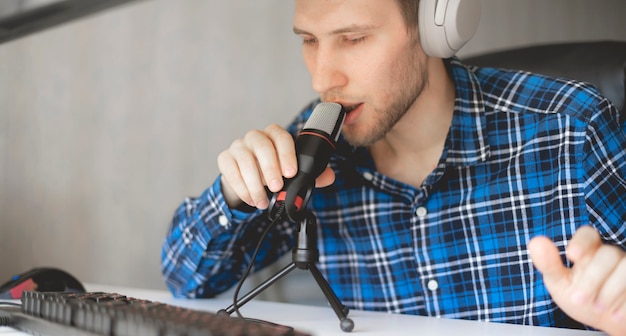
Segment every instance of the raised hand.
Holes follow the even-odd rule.
[[[277,192],[281,190],[284,184],[283,178],[292,178],[297,172],[297,163],[295,145],[292,135],[279,125],[273,124],[262,130],[254,130],[247,132],[245,136],[234,141],[229,148],[218,155],[218,167],[222,175],[221,183],[225,200],[230,207],[235,207],[244,202],[249,205],[261,209],[268,208],[269,201],[265,186],[272,192]],[[316,179],[316,186],[321,187],[329,185],[334,181],[334,172],[328,168]]]
[[[292,136],[284,129],[276,124],[272,124],[263,130],[254,130],[247,132],[245,136],[234,141],[229,148],[218,155],[218,167],[222,175],[222,187],[225,199],[229,206],[236,206],[243,201],[251,206],[264,209],[268,206],[269,202],[265,187],[266,185],[271,192],[278,192],[283,187],[283,177],[293,177],[297,171],[297,165],[294,142]]]
[[[566,247],[566,258],[574,263],[570,269],[563,265],[557,247],[547,237],[536,237],[531,240],[528,246],[530,255],[536,268],[543,274],[545,284],[553,299],[562,310],[575,320],[606,332],[611,335],[626,335],[626,252],[618,247],[605,244],[601,241],[600,236],[596,230],[589,226],[579,228]]]

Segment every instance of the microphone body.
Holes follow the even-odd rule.
[[[281,191],[275,194],[272,200],[269,215],[277,204],[283,203],[289,218],[293,221],[299,221],[302,216],[302,209],[306,207],[315,184],[315,180],[324,170],[328,164],[336,146],[345,116],[345,111],[340,104],[325,102],[317,105],[301,131],[297,136],[295,142],[298,170],[297,174],[293,178],[285,180],[285,185]]]

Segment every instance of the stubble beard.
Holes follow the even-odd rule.
[[[395,70],[399,74],[394,81],[399,84],[386,91],[383,96],[390,96],[394,97],[389,106],[374,108],[373,115],[376,119],[371,129],[361,136],[348,132],[344,132],[344,137],[349,144],[356,147],[369,147],[384,137],[408,111],[422,93],[428,82],[428,70],[424,60],[420,61],[419,57],[415,56],[409,58]]]

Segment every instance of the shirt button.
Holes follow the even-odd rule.
[[[427,284],[428,289],[432,291],[436,291],[438,288],[438,282],[435,280],[429,280]]]
[[[373,178],[373,174],[369,172],[365,172],[364,174],[363,172],[363,176],[366,180],[371,181]]]
[[[228,226],[229,224],[227,217],[224,215],[220,215],[218,219],[219,224],[224,227]]]
[[[420,218],[424,218],[427,214],[428,212],[426,208],[424,207],[418,207],[415,213]]]
[[[186,246],[190,246],[192,243],[193,238],[194,238],[192,233],[191,233],[189,228],[187,228],[183,230],[182,235],[183,242]]]

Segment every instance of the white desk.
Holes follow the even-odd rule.
[[[606,334],[597,332],[581,331],[553,328],[522,326],[518,325],[457,320],[352,310],[349,315],[356,325],[351,333],[346,333],[340,330],[339,321],[331,308],[280,303],[264,301],[253,299],[240,309],[241,313],[246,317],[260,319],[290,326],[302,331],[308,332],[314,335],[339,335],[344,336],[355,335],[410,335],[417,334],[426,336],[431,335],[495,336],[505,335],[510,336],[573,336],[582,335],[597,336]],[[92,284],[86,284],[87,291],[96,291],[113,292],[132,297],[156,301],[189,308],[214,312],[229,306],[232,302],[226,299],[174,299],[168,291],[148,290]],[[13,329],[5,327],[0,327],[0,336],[27,335]]]

